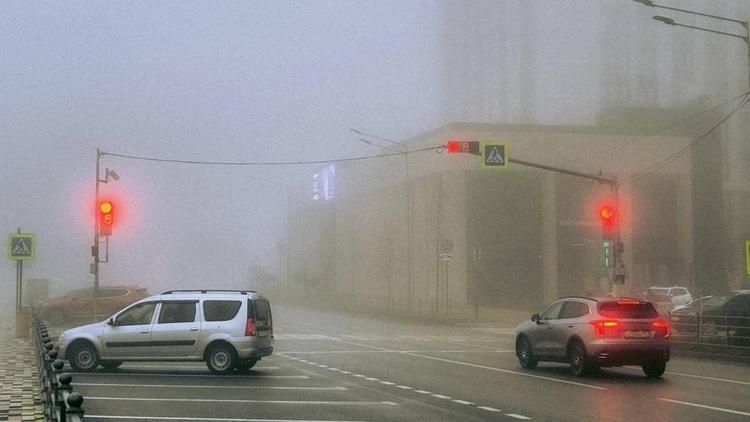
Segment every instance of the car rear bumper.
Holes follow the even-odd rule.
[[[589,353],[590,357],[600,366],[640,365],[646,363],[656,361],[668,361],[670,358],[670,347],[668,343],[662,344],[611,344],[597,345],[590,348]]]
[[[242,337],[234,338],[228,341],[237,349],[238,357],[242,359],[259,358],[271,355],[273,351],[274,337],[258,337],[255,336],[251,337]]]

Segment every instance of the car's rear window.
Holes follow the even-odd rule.
[[[252,301],[253,303],[255,318],[256,320],[265,321],[271,321],[271,311],[269,302],[265,299],[257,299]]]
[[[203,302],[204,321],[225,321],[232,320],[237,314],[241,306],[242,301],[224,300],[207,300]]]
[[[614,302],[605,302],[599,303],[598,308],[599,314],[605,317],[629,319],[637,319],[654,318],[658,317],[658,314],[651,303],[646,302],[628,303]]]

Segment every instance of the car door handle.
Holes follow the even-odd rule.
[[[572,328],[575,326],[573,325],[568,325],[568,328]]]
[[[194,327],[189,330],[191,331],[199,331],[199,329],[195,327]]]
[[[150,332],[148,331],[141,331],[140,333],[144,334],[148,334]]]

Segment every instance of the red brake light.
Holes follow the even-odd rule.
[[[652,326],[656,329],[659,330],[663,330],[665,338],[669,338],[671,333],[671,329],[669,324],[668,321],[661,319],[652,322]]]
[[[636,305],[640,304],[640,301],[636,300],[626,299],[621,299],[617,301],[617,304],[622,305]]]
[[[253,336],[255,335],[254,322],[252,319],[248,319],[246,325],[245,337],[246,336]]]
[[[606,333],[607,333],[607,329],[611,329],[616,327],[620,324],[616,321],[604,321],[598,320],[600,321],[591,321],[590,324],[594,326],[595,334],[598,337],[605,337]]]

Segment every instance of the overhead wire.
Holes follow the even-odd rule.
[[[593,154],[600,154],[608,152],[631,145],[632,144],[649,138],[674,128],[692,120],[714,111],[743,97],[747,96],[750,92],[745,92],[719,104],[691,115],[685,118],[675,122],[667,126],[658,129],[645,135],[630,139],[618,144],[593,152]]]
[[[433,146],[399,152],[387,153],[372,155],[322,160],[280,161],[225,161],[203,160],[190,160],[174,159],[126,154],[102,151],[101,156],[107,155],[120,158],[145,161],[182,164],[199,165],[226,166],[274,166],[297,165],[307,165],[349,162],[368,160],[398,156],[402,156],[408,154],[426,152],[435,150],[441,152],[444,147],[443,145]]]
[[[642,177],[672,162],[691,150],[695,145],[704,139],[742,108],[747,103],[750,98],[750,92],[748,92],[743,95],[743,99],[725,116],[714,125],[691,142],[670,156],[639,171],[618,183],[618,185],[629,183]]]

